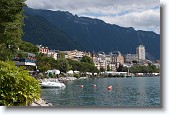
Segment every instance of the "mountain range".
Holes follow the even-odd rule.
[[[160,59],[160,34],[157,34],[151,31],[136,30],[132,27],[123,27],[113,24],[108,24],[103,21],[98,19],[94,19],[86,17],[81,17],[74,15],[67,11],[53,11],[47,10],[33,9],[26,7],[24,9],[25,18],[24,21],[25,25],[23,29],[25,33],[22,40],[30,42],[34,44],[41,44],[47,46],[51,49],[64,50],[71,50],[75,49],[80,50],[94,52],[103,51],[106,53],[118,50],[123,54],[131,53],[132,54],[136,53],[136,47],[139,45],[144,45],[146,49],[147,58],[152,60],[156,59]]]

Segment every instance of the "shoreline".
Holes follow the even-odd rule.
[[[45,101],[42,97],[37,101],[36,101],[29,105],[32,106],[54,106],[50,103],[46,102],[46,99]]]

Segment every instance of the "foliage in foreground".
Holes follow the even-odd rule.
[[[0,61],[0,105],[7,106],[27,106],[33,102],[34,101],[39,99],[40,97],[40,92],[41,92],[39,84],[37,80],[29,75],[27,70],[25,70],[22,68],[16,67],[13,62],[6,62]]]
[[[23,33],[22,29],[23,23],[23,6],[25,6],[25,0],[0,0],[0,50],[1,48],[0,55],[0,60],[11,60],[17,52],[18,46],[21,42],[23,40],[21,40]]]

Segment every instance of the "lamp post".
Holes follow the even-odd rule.
[[[130,71],[130,67],[132,66],[127,66],[127,76],[131,76]]]

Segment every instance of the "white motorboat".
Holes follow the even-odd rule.
[[[61,88],[66,87],[64,83],[60,83],[57,79],[48,79],[46,80],[41,82],[40,84],[42,88]]]

